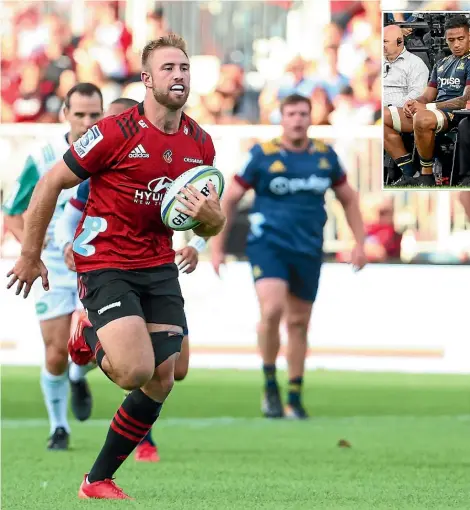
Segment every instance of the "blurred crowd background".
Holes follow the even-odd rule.
[[[187,38],[192,64],[193,91],[188,104],[188,113],[201,123],[213,124],[254,123],[275,124],[279,122],[278,102],[293,91],[311,97],[316,106],[312,115],[313,125],[338,124],[352,115],[355,123],[372,124],[380,117],[381,92],[380,88],[381,30],[379,2],[373,1],[311,1],[321,10],[329,6],[331,22],[323,23],[321,43],[312,53],[308,38],[303,42],[293,40],[292,32],[299,31],[300,17],[308,10],[303,1],[231,1],[213,0],[198,2],[176,1],[158,2],[143,0],[136,2],[64,0],[44,2],[3,2],[1,114],[3,122],[58,122],[65,93],[78,81],[90,81],[101,87],[107,104],[121,95],[141,100],[143,91],[140,81],[140,51],[146,42],[172,30]]]
[[[4,0],[2,4],[1,61],[0,194],[7,195],[33,143],[43,143],[57,131],[66,92],[78,81],[91,81],[102,89],[106,106],[121,95],[142,101],[144,91],[140,79],[140,52],[146,42],[174,30],[187,39],[192,71],[192,89],[186,112],[208,129],[216,144],[218,164],[228,176],[237,171],[253,142],[275,137],[280,119],[279,102],[293,92],[310,97],[314,106],[312,113],[312,135],[333,144],[348,172],[350,181],[360,192],[367,224],[370,259],[376,261],[467,261],[470,248],[460,233],[467,227],[463,212],[453,195],[397,192],[392,195],[382,192],[381,69],[382,63],[381,8],[379,0],[228,0],[160,1],[148,0],[94,1],[84,0],[12,1]],[[329,195],[327,201],[326,249],[331,260],[346,260],[351,239],[339,204]],[[19,248],[7,233],[0,243],[4,256],[10,256]],[[240,212],[240,238],[247,227],[246,212],[250,198]],[[411,3],[393,0],[393,10]],[[448,250],[447,245],[456,235],[461,239]],[[439,2],[455,6],[470,2]]]
[[[385,11],[391,11],[395,10],[397,11],[409,9],[424,11],[466,11],[470,10],[470,0],[382,0],[382,9]]]

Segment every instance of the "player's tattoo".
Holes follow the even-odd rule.
[[[440,102],[436,103],[438,109],[442,110],[443,109],[452,109],[457,110],[465,108],[468,101],[470,101],[470,85],[465,87],[463,95],[459,97],[445,101]]]

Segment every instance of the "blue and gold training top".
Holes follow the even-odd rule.
[[[253,188],[256,196],[249,216],[251,227],[247,242],[251,244],[262,240],[286,250],[317,256],[321,254],[323,246],[323,231],[327,218],[325,207],[325,191],[346,182],[346,175],[339,162],[337,154],[331,147],[317,140],[311,140],[307,149],[302,152],[293,152],[282,148],[279,138],[268,142],[254,145],[243,168],[235,177],[236,181],[246,189]]]
[[[465,87],[470,84],[470,53],[468,53],[460,58],[453,55],[448,56],[438,61],[434,66],[432,70],[430,80],[427,86],[437,88],[437,93],[436,102],[446,101],[458,97],[463,96]]]

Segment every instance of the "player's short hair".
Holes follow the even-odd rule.
[[[152,52],[160,48],[171,47],[176,48],[180,50],[189,58],[187,53],[186,42],[182,37],[174,33],[169,34],[148,42],[143,49],[141,63],[142,61],[142,67],[145,67]]]
[[[286,97],[281,101],[280,108],[281,113],[283,113],[284,107],[288,105],[293,105],[301,103],[306,103],[309,107],[310,112],[312,110],[312,106],[311,102],[309,98],[301,95],[299,94],[292,94]]]
[[[456,28],[465,28],[467,32],[468,30],[469,32],[469,24],[468,19],[465,15],[461,14],[457,14],[459,15],[452,16],[447,19],[444,26],[445,31]]]
[[[121,97],[123,98],[119,98],[111,102],[110,105],[116,104],[126,106],[130,108],[138,104],[139,102],[133,99],[127,98]]]
[[[65,97],[64,104],[66,108],[70,108],[70,100],[72,95],[76,93],[81,95],[90,97],[96,94],[99,96],[101,104],[101,109],[103,109],[103,97],[100,88],[95,85],[91,83],[85,82],[81,82],[72,87],[67,93]]]

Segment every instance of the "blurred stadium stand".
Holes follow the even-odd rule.
[[[0,148],[0,191],[5,197],[12,185],[32,144],[44,142],[50,136],[66,129],[60,124],[63,96],[78,81],[92,81],[102,88],[106,105],[119,96],[143,99],[143,89],[140,83],[140,51],[147,40],[171,31],[179,32],[187,40],[192,63],[192,90],[186,112],[204,125],[214,138],[218,155],[218,166],[229,176],[238,170],[247,151],[254,142],[276,136],[279,132],[279,100],[293,91],[311,97],[313,104],[311,135],[332,143],[342,159],[352,184],[359,189],[365,204],[380,202],[382,181],[381,77],[381,14],[379,1],[303,0],[156,2],[150,0],[110,2],[75,0],[21,2],[5,0],[3,4],[2,61]],[[412,249],[434,248],[452,233],[466,228],[463,212],[453,198],[440,198],[424,193],[394,193],[394,230],[410,243],[411,235],[416,242]],[[350,241],[343,214],[331,194],[327,201],[329,219],[326,229],[326,249],[335,259],[335,253],[346,250]],[[241,254],[246,223],[242,213],[231,241],[232,253]],[[1,248],[4,256],[15,256],[18,247],[8,234],[2,237]],[[438,211],[446,213],[446,221],[436,222]]]

